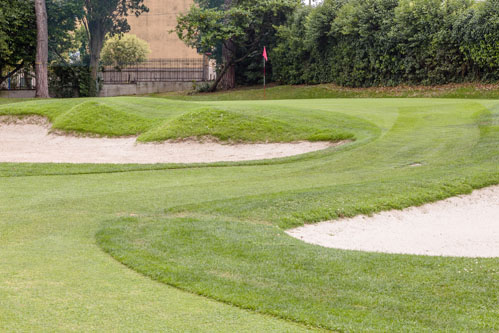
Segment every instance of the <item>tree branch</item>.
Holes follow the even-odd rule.
[[[52,51],[61,59],[63,63],[71,69],[73,73],[77,76],[78,74],[74,69],[60,54],[54,47],[50,46],[49,46]]]

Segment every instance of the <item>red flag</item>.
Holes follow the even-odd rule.
[[[264,45],[263,56],[265,59],[265,61],[268,61],[267,53],[266,48]]]

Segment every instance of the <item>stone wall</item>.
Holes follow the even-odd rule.
[[[134,84],[104,84],[100,92],[100,97],[122,96],[129,95],[141,95],[146,94],[168,92],[181,91],[192,90],[193,86],[193,82],[141,82]]]
[[[35,90],[0,90],[0,97],[3,98],[34,98],[35,96]]]

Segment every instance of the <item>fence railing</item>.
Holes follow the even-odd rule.
[[[214,68],[210,67],[209,59],[205,58],[191,58],[174,59],[151,59],[137,65],[130,66],[126,66],[119,68],[112,66],[104,66],[99,74],[103,84],[132,84],[142,82],[177,82],[208,81],[214,79]],[[9,79],[0,84],[0,90],[21,90],[34,89],[36,83],[33,70],[22,70],[15,74]]]
[[[126,84],[142,82],[157,82],[206,81],[208,78],[208,61],[205,59],[152,59],[136,65],[119,68],[111,66],[105,66],[100,74],[103,84]]]
[[[9,78],[4,81],[0,86],[0,90],[31,90],[35,88],[36,83],[34,73],[30,71],[21,71],[16,73]],[[0,73],[3,75],[4,73]]]

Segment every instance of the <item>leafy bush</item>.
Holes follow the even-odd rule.
[[[101,58],[102,64],[106,66],[115,66],[119,68],[121,67],[138,64],[147,60],[147,57],[150,52],[150,49],[146,41],[143,40],[132,34],[126,34],[122,35],[116,35],[107,39],[102,49]]]

